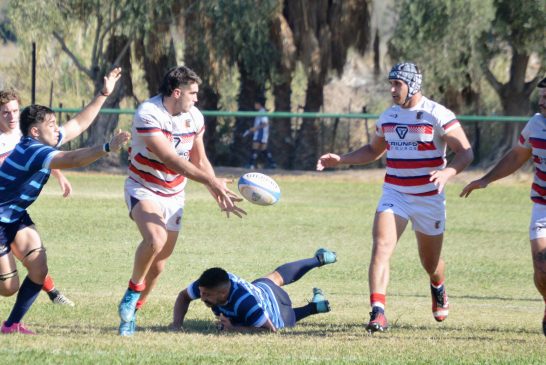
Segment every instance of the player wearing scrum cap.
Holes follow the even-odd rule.
[[[433,317],[438,321],[443,321],[448,315],[449,305],[445,285],[445,264],[441,256],[445,223],[445,204],[444,187],[448,180],[468,166],[473,158],[473,152],[464,131],[454,113],[443,106],[423,96],[421,92],[422,73],[414,63],[399,63],[393,67],[389,73],[390,90],[394,105],[381,114],[376,124],[376,132],[371,142],[352,152],[342,155],[329,153],[320,157],[317,164],[318,171],[344,164],[365,164],[378,160],[386,151],[387,157],[386,162],[387,166],[382,195],[377,207],[373,229],[373,245],[369,273],[370,304],[372,308],[370,320],[366,327],[369,332],[384,331],[388,326],[385,311],[390,259],[401,235],[410,220],[416,235],[421,263],[430,278]],[[454,152],[454,157],[448,166],[446,160],[446,146]]]
[[[542,324],[543,332],[546,337],[546,229],[546,173],[546,132],[544,128],[546,121],[546,77],[538,83],[539,93],[539,108],[540,112],[535,114],[527,123],[520,135],[518,142],[507,155],[502,158],[490,171],[481,178],[470,183],[464,188],[460,195],[462,197],[467,197],[473,190],[485,188],[491,183],[509,175],[516,171],[532,157],[535,168],[535,174],[531,190],[531,198],[533,205],[529,231],[534,272],[534,282],[545,303],[545,311]]]

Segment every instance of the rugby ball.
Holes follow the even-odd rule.
[[[250,202],[262,206],[272,205],[279,201],[281,193],[278,184],[270,177],[264,174],[255,172],[250,172],[240,176],[238,183],[238,189],[242,196]]]

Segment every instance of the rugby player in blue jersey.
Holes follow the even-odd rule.
[[[86,166],[104,156],[110,151],[117,152],[130,137],[129,132],[117,132],[110,142],[103,145],[70,151],[59,151],[56,147],[77,137],[90,126],[106,99],[113,90],[121,75],[121,68],[115,68],[104,79],[104,86],[99,95],[77,115],[62,127],[58,127],[54,112],[45,106],[31,105],[22,111],[20,117],[21,140],[0,167],[0,277],[1,295],[6,296],[18,293],[14,306],[9,316],[2,324],[0,332],[4,334],[16,333],[35,334],[23,325],[21,320],[38,296],[48,272],[46,253],[34,224],[27,212],[27,208],[37,199],[43,187],[47,182],[52,169],[62,169]],[[27,268],[28,274],[20,286],[15,257]]]
[[[313,288],[313,299],[305,306],[294,308],[288,295],[281,287],[299,280],[303,276],[311,269],[336,262],[336,253],[322,247],[310,258],[284,264],[271,273],[250,283],[220,268],[211,268],[203,272],[199,279],[180,292],[176,300],[174,308],[172,329],[181,329],[191,301],[200,298],[214,313],[218,318],[217,328],[222,331],[270,331],[275,332],[279,329],[286,327],[292,327],[299,321],[313,314],[330,312],[330,307],[321,290],[317,288]]]

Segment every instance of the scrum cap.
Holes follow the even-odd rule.
[[[388,75],[388,80],[400,80],[404,82],[408,85],[408,95],[406,101],[414,95],[421,90],[422,75],[418,67],[413,63],[407,62],[394,65]]]

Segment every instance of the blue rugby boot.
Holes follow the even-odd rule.
[[[319,259],[320,263],[320,267],[325,265],[334,263],[337,261],[337,257],[336,253],[325,248],[320,248],[315,252],[315,256]]]
[[[130,289],[127,289],[119,305],[118,310],[119,315],[122,322],[129,322],[133,319],[135,312],[138,299],[140,298],[141,292],[137,292]]]
[[[325,297],[321,289],[317,288],[313,288],[313,294],[312,303],[316,304],[317,313],[326,313],[330,311],[331,309],[329,303],[329,302]]]
[[[122,320],[120,323],[119,330],[119,334],[120,336],[124,336],[126,337],[134,335],[134,334],[136,330],[136,312],[135,312],[131,321],[126,322]]]

